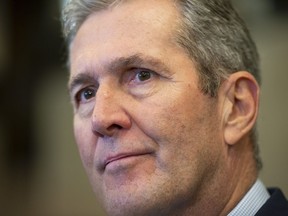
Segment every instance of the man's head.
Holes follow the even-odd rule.
[[[71,73],[70,78],[70,89],[75,109],[74,126],[76,139],[84,165],[94,190],[110,215],[162,215],[191,213],[202,214],[211,212],[226,214],[256,178],[256,163],[253,157],[253,143],[250,135],[257,117],[259,88],[253,76],[258,77],[258,56],[254,45],[244,25],[228,1],[193,1],[151,0],[101,1],[70,1],[64,12],[64,31],[69,40]]]

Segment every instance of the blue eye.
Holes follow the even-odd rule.
[[[79,92],[76,96],[76,98],[77,102],[81,103],[85,103],[92,99],[93,98],[94,98],[96,94],[96,90],[92,88],[85,88],[80,91]]]

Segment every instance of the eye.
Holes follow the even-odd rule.
[[[155,76],[155,72],[152,71],[148,69],[138,68],[134,69],[133,68],[131,75],[132,76],[130,80],[131,81],[133,82],[131,83],[137,84],[137,83],[139,84],[144,83],[149,80]]]
[[[145,70],[142,70],[138,71],[136,75],[136,79],[141,82],[143,82],[150,79],[152,75],[151,71]]]
[[[96,94],[96,90],[90,87],[86,87],[88,88],[85,88],[81,90],[77,93],[76,98],[77,103],[85,103],[89,102],[92,98],[94,98]]]

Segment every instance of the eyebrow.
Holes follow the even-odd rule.
[[[135,67],[151,67],[155,68],[160,71],[161,71],[167,75],[171,74],[171,72],[164,63],[160,60],[153,57],[145,56],[142,54],[137,54],[126,57],[120,57],[113,60],[106,65],[104,65],[104,70],[109,72],[114,73],[118,71]],[[69,93],[70,92],[72,92],[74,88],[84,83],[88,83],[95,82],[96,80],[96,76],[90,71],[84,71],[71,78],[68,84]]]
[[[80,73],[78,74],[74,77],[71,78],[71,82],[70,80],[68,84],[68,89],[70,93],[78,86],[83,84],[84,83],[90,83],[94,81],[95,79],[95,77],[90,73]]]

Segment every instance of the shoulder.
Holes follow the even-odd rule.
[[[277,216],[283,216],[287,215],[288,216],[288,202],[281,190],[277,188],[270,188],[268,189],[270,196],[270,197],[266,202],[256,214],[255,216],[266,216],[270,215]]]

